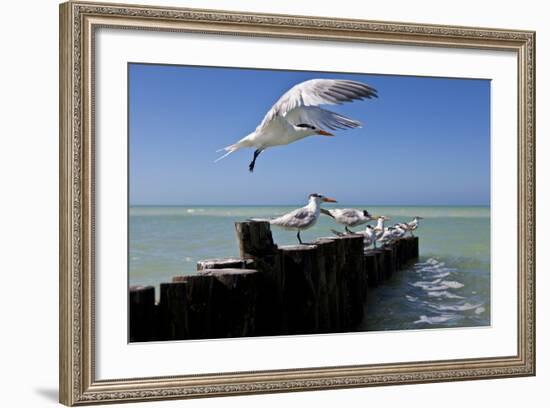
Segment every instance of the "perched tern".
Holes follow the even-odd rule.
[[[368,248],[370,245],[374,245],[375,250],[376,248],[376,242],[379,236],[382,236],[383,233],[381,232],[377,234],[373,226],[367,224],[365,231],[355,232],[354,235],[362,235],[364,239],[364,249]],[[342,232],[331,229],[331,232],[337,236],[340,237],[346,236],[346,234]]]
[[[364,234],[364,238],[365,236],[364,242],[365,248],[367,248],[371,245],[373,245],[376,250],[377,235],[375,229],[371,225],[367,225]]]
[[[385,229],[384,222],[392,219],[388,217],[382,215],[382,216],[377,217],[377,224],[375,228],[375,231],[378,233],[383,232]]]
[[[393,241],[398,238],[395,235],[395,228],[393,227],[387,227],[382,233],[378,234],[377,235],[377,241],[382,242],[384,246],[385,245],[392,242]]]
[[[267,221],[271,224],[287,230],[297,231],[297,237],[300,244],[303,244],[300,236],[300,232],[310,228],[315,225],[319,217],[321,202],[330,202],[334,203],[338,201],[331,198],[315,193],[309,194],[309,200],[307,205],[292,211],[277,218],[265,220],[266,219],[252,219],[258,221]]]
[[[334,105],[357,100],[370,99],[377,96],[377,90],[358,81],[330,79],[311,79],[298,84],[283,94],[267,113],[262,121],[254,131],[237,142],[220,150],[227,152],[216,160],[217,162],[241,148],[250,147],[255,148],[253,159],[249,165],[250,173],[254,170],[256,160],[261,153],[268,148],[282,145],[286,145],[312,135],[333,136],[327,129],[333,130],[360,127],[362,123],[339,114],[319,107],[319,105]]]
[[[407,223],[403,223],[399,224],[400,227],[407,232],[408,232],[413,236],[414,236],[413,231],[414,231],[418,228],[420,219],[421,220],[425,218],[419,216],[415,216],[413,220]]]
[[[406,229],[402,227],[402,224],[395,224],[394,227],[394,234],[393,234],[396,239],[402,238],[406,233],[407,231]]]
[[[355,233],[349,229],[349,227],[353,227],[364,224],[374,219],[367,210],[347,209],[324,209],[322,208],[320,212],[333,218],[336,222],[345,226],[345,230],[349,233]]]

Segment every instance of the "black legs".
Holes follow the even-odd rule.
[[[254,152],[254,154],[253,159],[249,165],[249,171],[252,172],[253,172],[255,165],[256,160],[257,158],[263,150],[259,149],[256,149]]]

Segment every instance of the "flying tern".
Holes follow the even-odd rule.
[[[312,135],[333,136],[330,132],[324,129],[334,130],[360,127],[361,123],[355,120],[334,112],[319,107],[319,105],[334,105],[357,100],[370,99],[377,96],[377,90],[361,82],[337,79],[312,79],[299,83],[291,88],[274,104],[254,131],[235,143],[220,150],[226,152],[215,161],[221,160],[237,150],[247,147],[255,148],[253,159],[248,166],[251,173],[254,169],[256,160],[261,153],[268,148],[292,143]]]

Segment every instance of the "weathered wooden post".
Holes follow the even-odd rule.
[[[365,268],[368,280],[368,286],[373,288],[378,286],[379,283],[378,278],[378,267],[376,255],[373,251],[370,250],[365,253],[364,257],[365,261]]]
[[[384,248],[384,279],[388,279],[392,276],[395,271],[395,248],[393,244]]]
[[[325,255],[325,259],[328,259],[331,265],[326,267],[325,270],[329,294],[329,305],[331,320],[330,324],[331,328],[331,332],[338,332],[348,330],[349,324],[349,304],[350,300],[348,286],[349,284],[344,273],[344,267],[346,260],[346,240],[336,237],[324,238],[333,242],[324,249]]]
[[[218,259],[211,259],[201,260],[197,262],[197,271],[208,269],[255,269],[254,260],[252,259],[230,258],[222,258]]]
[[[258,271],[249,269],[204,269],[193,275],[179,276],[174,277],[172,283],[161,283],[161,296],[160,309],[164,318],[163,324],[165,328],[164,335],[165,339],[194,339],[236,337],[243,337],[256,335],[256,309],[259,284]]]
[[[244,222],[236,222],[235,227],[241,258],[252,261],[255,268],[262,274],[258,288],[259,295],[257,311],[256,331],[258,335],[280,335],[286,333],[286,325],[283,312],[283,303],[284,275],[282,271],[280,250],[274,243],[269,223],[262,221],[248,221]]]
[[[339,330],[339,310],[337,270],[337,250],[338,246],[334,239],[330,238],[320,238],[314,242],[319,248],[323,270],[320,276],[319,289],[319,333],[329,333]]]
[[[217,258],[211,259],[201,260],[197,262],[196,269],[197,271],[201,271],[207,269],[255,269],[254,259],[228,258]],[[172,277],[172,282],[181,282],[186,281],[189,274],[185,275],[177,275]]]
[[[263,259],[276,252],[277,248],[273,241],[272,235],[269,222],[261,221],[248,221],[244,222],[236,222],[235,225],[241,258],[248,259]]]
[[[216,337],[212,324],[213,293],[215,281],[214,277],[203,274],[192,274],[194,275],[178,276],[174,277],[172,283],[165,283],[161,284],[161,290],[160,309],[164,319],[162,323],[165,329],[164,336],[168,339],[202,339]]]
[[[375,257],[376,269],[375,267],[376,272],[376,276],[372,279],[375,279],[377,285],[381,284],[384,280],[385,272],[385,265],[384,258],[385,250],[382,248],[378,248],[370,251],[370,255],[371,254]]]
[[[350,235],[346,237],[346,261],[344,267],[347,278],[350,297],[351,315],[350,326],[353,328],[363,320],[364,314],[364,306],[366,302],[368,286],[368,278],[365,272],[364,247],[364,240],[362,236]]]
[[[134,342],[149,341],[154,340],[157,334],[156,325],[155,294],[155,290],[153,286],[131,286],[129,289],[129,341]]]
[[[402,239],[398,240],[399,246],[399,254],[398,258],[400,267],[401,268],[408,262],[407,253],[407,238],[400,238]]]
[[[186,282],[179,282],[171,283],[160,283],[159,324],[161,328],[160,333],[161,340],[173,340],[189,338],[188,322],[189,316],[192,312],[187,309],[189,303],[187,299],[186,288]],[[208,334],[194,327],[193,333],[196,333],[197,338]],[[193,309],[201,308],[201,304],[196,304]],[[207,314],[204,313],[202,317],[207,318]]]
[[[412,252],[412,256],[414,259],[418,259],[419,257],[419,240],[418,236],[414,236],[412,241],[414,242],[412,244],[413,248]]]
[[[247,337],[256,335],[257,306],[260,286],[260,278],[258,270],[244,269],[206,269],[198,272],[199,276],[213,278],[212,290],[209,297],[210,307],[210,330],[213,338],[234,337]]]
[[[355,325],[359,323],[363,317],[363,309],[367,294],[368,278],[365,272],[364,245],[362,236],[354,235],[346,235],[333,238],[336,243],[337,268],[339,307],[339,331],[348,331],[353,329]]]
[[[288,334],[304,334],[317,333],[319,329],[319,296],[320,270],[325,268],[320,261],[320,251],[317,245],[290,245],[280,247],[282,269],[284,277],[283,298],[283,308]]]

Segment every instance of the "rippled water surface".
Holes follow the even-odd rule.
[[[488,207],[387,207],[353,206],[367,209],[374,214],[391,216],[390,223],[408,221],[415,215],[425,217],[416,233],[420,238],[420,260],[399,272],[378,288],[370,290],[367,304],[368,316],[363,325],[365,330],[392,330],[449,327],[481,326],[490,324],[490,211]],[[129,285],[144,284],[158,286],[162,282],[170,281],[172,276],[195,272],[197,260],[238,255],[238,251],[234,230],[234,222],[253,217],[272,217],[286,212],[296,207],[207,206],[177,207],[130,207],[129,244]],[[337,227],[328,217],[322,216],[317,225],[302,234],[303,240],[312,240],[317,237],[330,235],[330,229]],[[273,229],[276,244],[296,243],[295,233]]]

